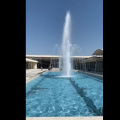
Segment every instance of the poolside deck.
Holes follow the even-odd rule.
[[[103,120],[103,116],[99,117],[26,117],[26,120]]]
[[[44,72],[48,71],[48,69],[41,69],[43,70],[39,69],[26,69],[26,83],[30,82],[32,80],[37,77]]]

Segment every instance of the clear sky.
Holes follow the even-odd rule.
[[[74,53],[74,55],[85,56],[93,55],[91,54],[97,49],[103,49],[103,0],[26,0],[26,54],[29,55],[53,55],[58,54],[57,50],[56,48],[54,52],[54,48],[55,44],[61,45],[63,32],[63,28],[65,20],[65,16],[67,11],[70,10],[72,23],[71,42],[73,44],[77,44],[79,47],[79,52]]]

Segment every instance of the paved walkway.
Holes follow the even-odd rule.
[[[51,68],[53,69],[49,71],[59,72],[61,70],[58,68]]]
[[[26,83],[30,82],[32,80],[37,77],[42,73],[48,71],[48,69],[42,69],[44,70],[38,69],[26,69]]]
[[[26,120],[103,120],[103,116],[99,117],[26,117]]]

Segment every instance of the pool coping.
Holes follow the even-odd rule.
[[[47,70],[45,71],[40,72],[33,76],[30,76],[30,79],[29,77],[27,81],[26,79],[26,84],[38,77],[43,73],[47,72]],[[27,77],[25,78],[27,79]]]
[[[92,75],[98,77],[103,78],[103,75],[101,75],[97,74],[84,71],[80,71],[78,72],[89,74],[87,75]]]
[[[98,77],[103,78],[103,75],[97,74],[98,73],[93,73],[85,71],[79,70],[73,70],[76,72],[80,72],[84,73]],[[61,71],[57,71],[52,70],[50,71],[48,72],[59,72]]]
[[[26,120],[103,120],[103,116],[93,116],[87,117],[89,116],[85,117],[26,117]]]

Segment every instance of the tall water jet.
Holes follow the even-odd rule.
[[[71,48],[70,50],[71,45],[70,40],[71,26],[71,18],[69,10],[66,14],[64,28],[63,33],[62,46],[61,45],[62,49],[62,53],[63,61],[62,60],[63,64],[63,67],[62,65],[63,71],[63,76],[65,76],[70,77],[71,75],[71,68],[72,70],[71,65]]]

